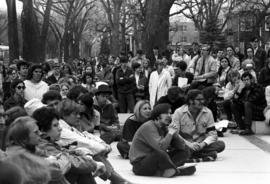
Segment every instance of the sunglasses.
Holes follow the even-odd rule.
[[[25,89],[25,86],[17,86],[17,89],[22,90],[20,89]]]

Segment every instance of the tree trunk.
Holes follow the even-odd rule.
[[[14,0],[6,0],[7,5],[8,21],[8,31],[9,49],[9,60],[10,62],[14,60],[15,59],[19,59],[19,46],[18,35],[17,18],[16,5],[16,1]]]
[[[166,47],[169,39],[169,13],[172,6],[175,0],[146,0],[146,5],[145,24],[145,28],[143,36],[144,38],[143,49],[146,51],[146,55],[151,55],[153,47],[158,46],[160,51],[164,51]]]
[[[112,36],[111,51],[114,56],[118,56],[120,52],[120,35],[119,31],[120,19],[120,12],[123,0],[114,0],[113,3],[114,3],[113,16],[113,22],[111,26],[112,30]]]
[[[23,3],[23,9],[21,17],[22,21],[23,49],[23,55],[22,55],[25,60],[29,62],[38,63],[42,62],[41,57],[40,59],[39,36],[39,30],[37,18],[34,11],[33,7],[33,3],[32,0],[24,0]]]
[[[46,6],[46,8],[44,16],[43,24],[41,32],[40,41],[40,57],[41,61],[45,61],[46,53],[47,38],[49,27],[50,19],[50,15],[52,4],[53,3],[52,0],[48,0]]]

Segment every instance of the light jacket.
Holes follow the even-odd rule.
[[[217,135],[214,124],[214,119],[211,111],[207,107],[203,107],[195,121],[188,109],[188,105],[183,105],[174,112],[173,116],[172,121],[177,127],[181,136],[185,139],[190,142],[204,142],[208,145],[212,143],[217,141]]]
[[[161,97],[167,95],[167,92],[169,88],[170,88],[172,84],[172,80],[170,74],[167,70],[163,69],[161,73],[159,75],[157,71],[152,72],[150,77],[149,84],[149,85],[150,103],[152,108],[153,108],[155,104],[159,99]]]

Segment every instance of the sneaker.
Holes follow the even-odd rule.
[[[188,165],[186,166],[182,166],[177,168],[177,172],[176,175],[179,176],[183,176],[192,175],[196,172],[196,168],[195,165]]]
[[[252,130],[250,129],[246,129],[242,131],[238,134],[241,135],[253,135],[254,134]]]

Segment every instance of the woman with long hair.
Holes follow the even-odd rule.
[[[27,80],[24,81],[26,87],[24,93],[25,99],[28,101],[34,98],[40,99],[41,100],[44,93],[48,91],[49,89],[49,87],[47,83],[43,81],[42,80],[43,74],[43,69],[41,65],[34,65],[29,69],[28,73]]]
[[[229,59],[226,57],[222,57],[220,60],[220,66],[218,70],[218,76],[217,81],[220,86],[221,87],[225,87],[228,81],[228,74],[231,68],[231,65]]]
[[[82,106],[81,117],[80,115],[81,125],[81,129],[82,131],[86,131],[90,133],[93,133],[95,127],[99,126],[100,120],[100,113],[96,110],[93,107],[93,98],[91,94],[89,93],[87,93],[80,96],[79,97],[77,101]]]
[[[139,127],[144,123],[149,120],[151,113],[151,109],[150,102],[147,100],[141,100],[137,102],[134,108],[134,114],[127,119],[124,125],[122,133],[122,140],[117,144],[117,148],[123,158],[127,159],[130,147],[130,143]]]

